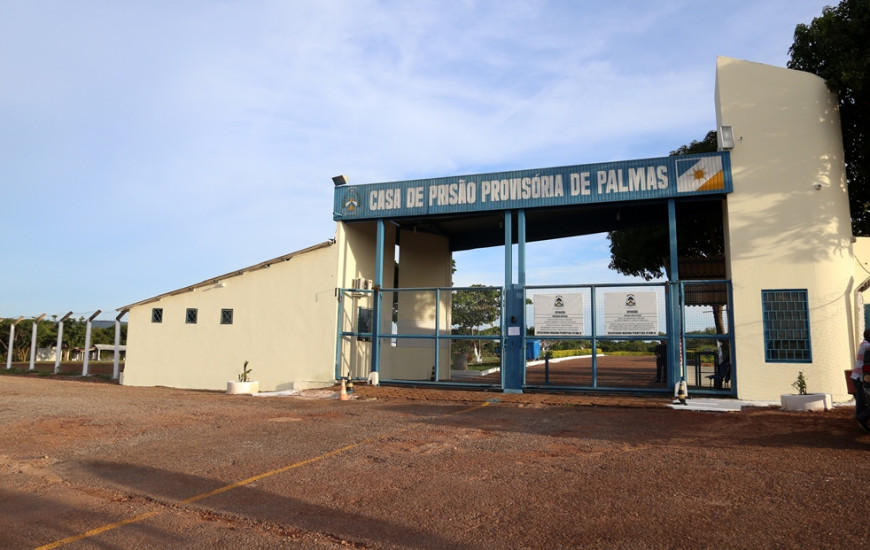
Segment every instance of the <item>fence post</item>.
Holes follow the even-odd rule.
[[[29,371],[33,371],[35,368],[35,362],[37,339],[37,328],[38,322],[42,320],[47,314],[44,313],[34,319],[32,326],[31,351],[30,356]]]
[[[69,318],[70,318],[73,313],[72,310],[65,315],[58,321],[58,333],[56,349],[56,357],[55,361],[54,374],[58,374],[59,372],[62,353],[62,339],[64,322]]]
[[[9,341],[7,351],[7,370],[11,369],[11,363],[13,352],[13,347],[15,327],[23,318],[23,316],[19,316],[16,320],[12,322],[10,326]]]
[[[120,347],[121,325],[121,318],[128,313],[127,309],[121,311],[115,320],[114,348],[113,371],[112,379],[116,381],[119,377],[119,363]]]
[[[89,358],[89,352],[91,337],[92,322],[101,312],[101,310],[97,310],[91,317],[87,319],[86,326],[86,333],[82,371],[81,376],[88,376]]]

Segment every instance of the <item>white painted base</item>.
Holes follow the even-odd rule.
[[[814,393],[805,395],[793,394],[785,394],[781,395],[782,409],[790,411],[811,411],[832,410],[832,399],[831,394]]]
[[[259,385],[258,381],[241,382],[235,381],[227,381],[227,394],[248,394],[253,395],[258,393],[259,389]]]

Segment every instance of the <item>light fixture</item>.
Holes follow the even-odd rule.
[[[345,185],[347,184],[349,180],[348,180],[347,176],[342,174],[334,177],[332,179],[336,187],[340,186]]]
[[[720,149],[725,150],[730,150],[734,148],[734,140],[733,131],[731,126],[720,126],[718,134],[718,144]]]

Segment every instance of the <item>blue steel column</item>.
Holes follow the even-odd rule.
[[[518,213],[518,285],[524,289],[526,283],[525,264],[526,227],[526,219],[524,210],[519,210]]]
[[[512,272],[512,214],[510,211],[506,211],[504,215],[505,247],[504,259],[505,263],[505,278],[504,283],[506,288],[510,287],[513,281]]]
[[[526,312],[525,301],[526,272],[525,268],[526,236],[526,221],[525,210],[519,210],[517,214],[518,218],[518,268],[517,305],[521,313],[519,326],[521,331],[521,336],[519,352],[519,358],[517,364],[518,372],[516,373],[517,383],[520,389],[525,382],[526,357],[527,351],[525,313]]]
[[[380,346],[380,326],[381,296],[380,292],[383,282],[383,270],[385,238],[385,224],[383,218],[377,218],[376,244],[375,265],[375,276],[373,294],[372,319],[372,351],[370,372],[379,372]]]
[[[507,383],[508,373],[512,359],[510,340],[508,334],[510,323],[511,300],[512,274],[512,213],[505,210],[503,219],[504,231],[504,281],[503,300],[504,304],[503,308],[502,329],[502,369],[501,378],[502,388],[504,389]]]
[[[597,330],[596,326],[597,322],[596,297],[596,287],[592,286],[590,289],[590,304],[592,317],[591,328],[591,333],[592,339],[591,343],[592,351],[591,363],[592,375],[592,387],[598,387],[597,368],[597,360],[598,356],[597,349]]]
[[[672,281],[679,281],[678,258],[677,235],[675,201],[674,199],[668,199],[668,215],[669,233],[670,255],[670,272]]]
[[[434,357],[435,375],[435,382],[439,381],[439,371],[438,367],[440,364],[440,350],[441,344],[439,327],[440,327],[441,289],[437,288],[435,290],[435,341]]]
[[[502,384],[504,393],[521,393],[523,382],[523,369],[525,357],[523,346],[524,337],[523,332],[524,324],[524,292],[522,286],[513,284],[512,253],[512,212],[505,212],[505,315],[507,319],[502,321],[503,326],[507,326],[508,333],[506,339],[504,348]],[[524,241],[524,236],[519,238]]]
[[[678,383],[681,377],[685,377],[684,353],[683,348],[681,298],[678,262],[678,250],[675,203],[675,199],[668,199],[668,214],[670,257],[670,277],[667,288],[666,301],[667,312],[666,319],[668,330],[668,348],[667,355],[668,367],[667,372],[668,386],[672,387]],[[672,367],[679,367],[678,371]]]
[[[340,289],[338,289],[338,305],[336,334],[335,365],[335,378],[338,379],[342,377],[340,370],[341,352],[341,348],[343,339],[342,332],[342,322],[344,313],[343,310],[344,292]]]

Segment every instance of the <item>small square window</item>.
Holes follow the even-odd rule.
[[[197,324],[198,311],[196,308],[188,308],[186,311],[186,324]]]
[[[229,325],[233,324],[233,309],[222,309],[221,311],[220,324],[225,325]]]
[[[162,323],[163,313],[163,308],[153,308],[152,311],[151,322],[154,323]]]

